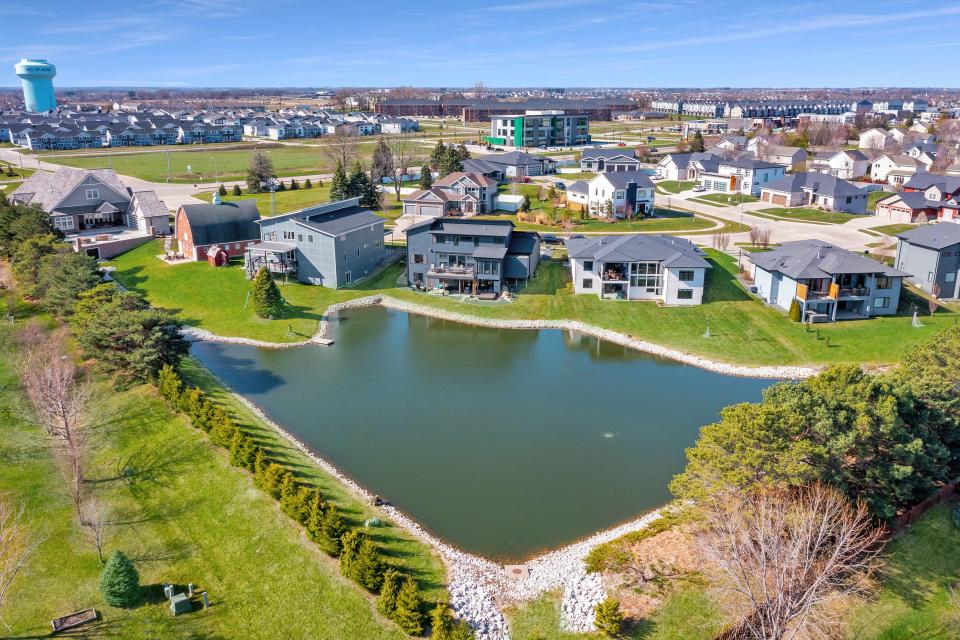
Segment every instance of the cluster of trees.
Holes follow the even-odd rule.
[[[445,145],[441,139],[431,152],[430,160],[430,164],[437,169],[438,173],[442,177],[455,172],[463,171],[463,161],[470,158],[470,153],[463,144],[455,145]]]
[[[425,620],[424,602],[416,582],[411,576],[406,576],[386,561],[376,542],[364,529],[350,527],[334,504],[325,498],[317,488],[301,483],[292,471],[276,460],[248,434],[237,426],[223,408],[213,403],[200,388],[187,388],[174,366],[162,367],[156,379],[159,391],[173,409],[186,415],[193,426],[207,433],[213,443],[229,451],[229,463],[251,473],[256,486],[278,501],[283,512],[304,527],[308,536],[328,556],[339,558],[340,573],[372,593],[379,593],[378,609],[393,620],[407,633],[418,635],[423,632]],[[458,640],[471,638],[471,635],[447,636]]]
[[[361,163],[357,161],[352,172],[348,176],[344,165],[338,161],[331,182],[330,194],[331,200],[337,201],[356,197],[360,198],[360,206],[378,210],[381,206],[381,196],[377,185],[363,169]]]
[[[819,481],[839,489],[852,501],[864,501],[875,520],[889,522],[900,512],[926,499],[940,483],[950,481],[960,475],[960,381],[955,364],[960,358],[960,328],[952,328],[905,354],[901,366],[887,373],[873,374],[851,365],[835,366],[802,382],[776,384],[766,390],[761,403],[743,403],[724,408],[719,422],[706,426],[695,446],[687,451],[688,467],[672,481],[671,488],[679,498],[701,499],[730,488],[747,489],[754,486],[797,487]]]

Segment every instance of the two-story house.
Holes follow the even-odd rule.
[[[586,198],[588,212],[593,216],[618,219],[649,215],[654,212],[654,184],[647,174],[636,171],[609,171],[598,175],[588,182]],[[576,189],[567,196],[570,201],[576,202]]]
[[[440,289],[474,295],[486,293],[498,294],[510,287],[522,287],[535,273],[539,259],[540,239],[538,234],[516,231],[511,221],[467,219],[441,217],[407,227],[407,273],[409,285],[417,288],[431,290]]]
[[[865,256],[840,248],[820,240],[801,240],[783,243],[771,251],[747,254],[750,266],[749,270],[756,286],[759,297],[767,303],[788,312],[795,302],[800,308],[802,319],[813,322],[857,319],[896,314],[899,303],[902,281],[908,274]]]
[[[911,274],[909,280],[927,293],[943,299],[960,299],[960,237],[960,224],[937,223],[918,227],[899,234],[895,264],[896,268]]]
[[[496,208],[496,199],[498,191],[498,181],[482,174],[459,172],[455,172],[437,180],[429,190],[417,190],[401,197],[404,215],[415,215],[436,217],[461,215],[465,216],[493,212]]]
[[[762,188],[769,183],[784,177],[787,166],[749,158],[741,158],[733,160],[722,160],[716,161],[716,170],[707,170],[700,172],[697,179],[699,184],[708,190],[723,193],[740,193],[760,197]]]
[[[849,180],[861,177],[867,174],[870,162],[866,154],[858,150],[845,150],[843,151],[817,153],[809,164],[808,169],[813,172],[829,174],[839,178]]]
[[[262,266],[275,274],[294,277],[300,282],[334,288],[341,288],[372,274],[386,255],[384,244],[384,219],[368,209],[359,206],[359,197],[258,220],[260,228],[260,241],[247,246],[245,252],[245,269],[248,277],[253,278]]]
[[[627,235],[570,238],[566,242],[575,294],[594,294],[603,299],[636,300],[652,300],[671,305],[696,305],[702,302],[706,279],[706,270],[712,268],[701,251],[689,240],[667,235],[627,234]]]

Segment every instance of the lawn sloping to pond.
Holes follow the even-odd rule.
[[[239,266],[215,269],[204,263],[171,266],[154,257],[162,251],[159,242],[145,244],[114,259],[116,280],[143,293],[152,304],[176,311],[189,324],[223,335],[282,342],[302,341],[314,333],[323,312],[330,304],[373,294],[382,294],[448,311],[488,318],[521,319],[573,319],[723,362],[756,365],[823,364],[843,362],[876,365],[896,363],[904,350],[957,321],[956,305],[941,307],[934,316],[927,315],[925,300],[906,290],[902,298],[900,316],[841,322],[811,328],[789,321],[784,314],[753,299],[736,279],[737,265],[734,258],[708,249],[714,268],[709,272],[704,305],[688,307],[661,307],[654,303],[601,300],[592,295],[573,295],[567,268],[557,261],[542,261],[536,277],[512,304],[483,305],[414,292],[396,284],[402,268],[397,264],[373,279],[350,288],[335,290],[293,283],[280,287],[288,304],[286,316],[274,321],[257,318],[249,304],[244,307],[249,286]],[[911,308],[920,309],[922,328],[911,325]],[[712,337],[703,338],[709,317]]]

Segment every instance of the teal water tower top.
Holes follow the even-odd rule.
[[[56,75],[56,67],[43,59],[32,59],[24,58],[14,66],[15,72],[22,82],[26,110],[35,113],[55,110],[56,106],[56,100],[52,80]]]

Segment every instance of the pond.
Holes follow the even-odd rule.
[[[669,500],[668,482],[685,465],[684,448],[693,445],[701,426],[716,420],[720,407],[740,401],[756,401],[771,381],[730,377],[658,359],[585,335],[556,330],[524,331],[480,328],[376,308],[344,312],[334,328],[336,344],[280,350],[207,342],[195,343],[193,353],[202,363],[312,449],[373,492],[390,501],[449,542],[474,553],[501,560],[519,560],[543,549],[558,546],[638,515]]]

